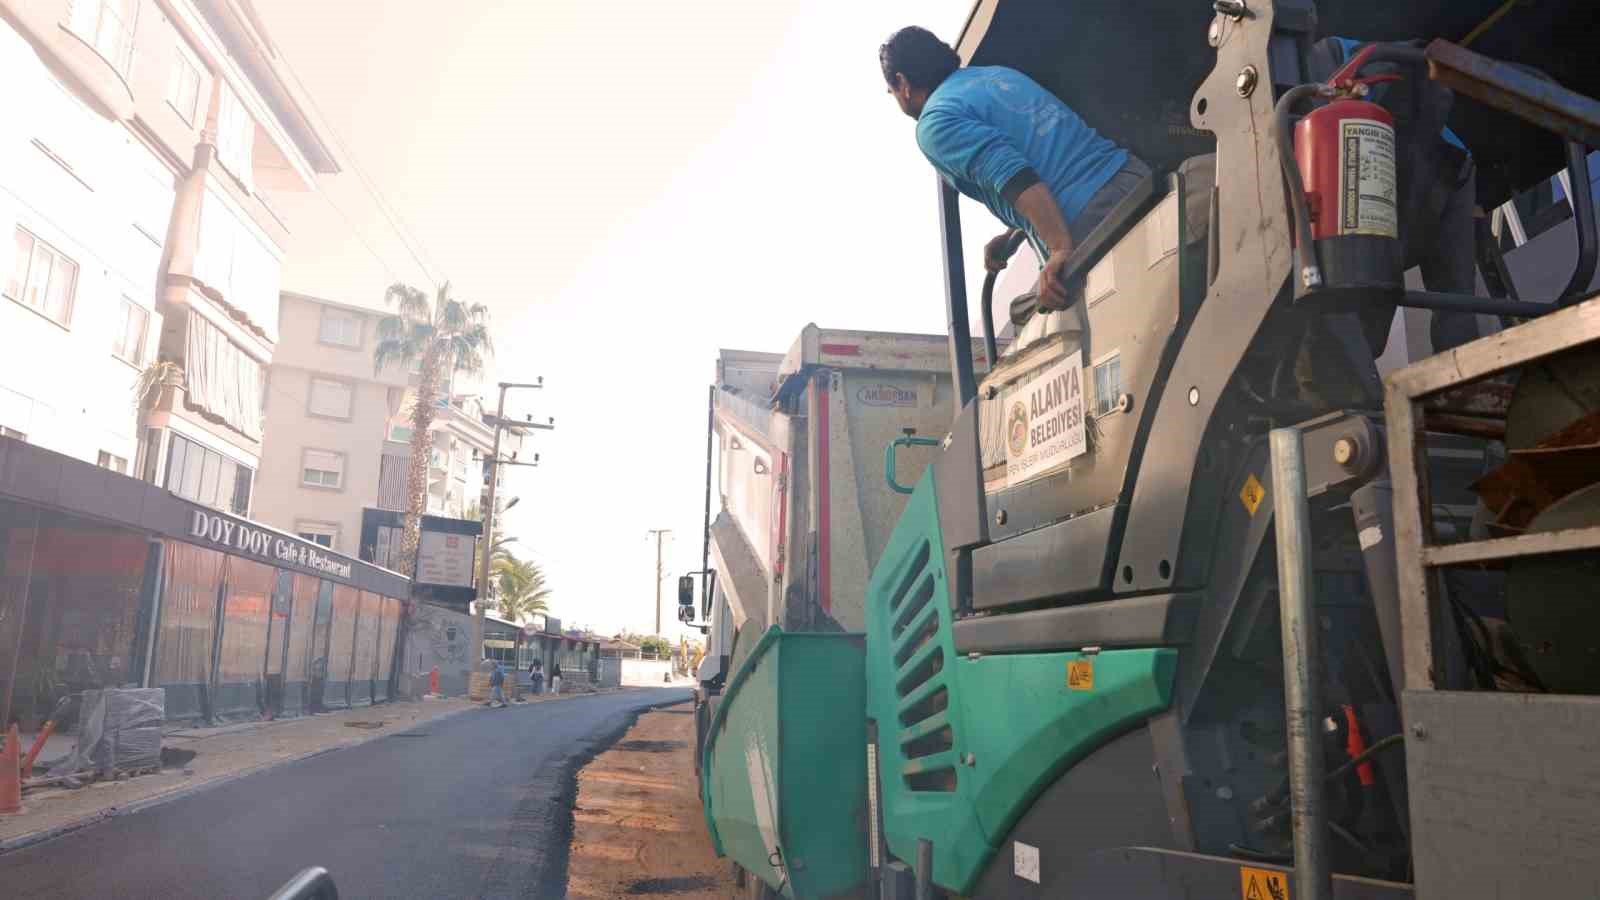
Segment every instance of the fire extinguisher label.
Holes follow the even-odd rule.
[[[1341,121],[1339,234],[1363,234],[1398,238],[1395,132],[1388,124],[1370,119],[1346,119]]]

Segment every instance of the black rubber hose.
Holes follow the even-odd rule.
[[[1327,773],[1324,777],[1326,781],[1333,781],[1347,773],[1353,768],[1370,759],[1379,752],[1404,741],[1404,735],[1397,733],[1385,737],[1371,744],[1368,748]],[[1290,785],[1289,780],[1286,776],[1278,786],[1264,795],[1256,802],[1266,808],[1278,805],[1288,797]]]
[[[1313,245],[1309,209],[1304,183],[1295,156],[1290,118],[1294,105],[1307,98],[1321,94],[1326,88],[1320,84],[1306,84],[1290,89],[1279,100],[1275,107],[1274,130],[1280,156],[1280,164],[1289,188],[1300,267],[1297,277],[1303,287],[1310,288],[1320,285],[1320,269]],[[1307,272],[1317,272],[1316,284],[1306,284]]]
[[[1369,760],[1375,755],[1385,749],[1403,743],[1405,737],[1401,734],[1396,733],[1376,741],[1363,751],[1328,773],[1324,778],[1329,781],[1334,781],[1355,767]]]

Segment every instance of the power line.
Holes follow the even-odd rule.
[[[350,218],[333,200],[329,192],[319,187],[316,192],[338,215],[367,251],[388,275],[392,282],[403,282],[389,262],[381,256],[363,234],[353,223]]]
[[[436,288],[439,284],[424,256],[432,258],[432,254],[427,252],[424,242],[409,227],[365,171],[358,157],[353,152],[317,102],[313,94],[285,55],[280,55],[284,68],[300,88],[302,95],[317,114],[325,127],[350,163],[359,180],[367,190],[413,260]]]

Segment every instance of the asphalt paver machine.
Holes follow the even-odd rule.
[[[826,654],[796,643],[791,670],[734,674],[704,752],[708,774],[720,766],[756,786],[730,810],[726,781],[707,793],[708,821],[726,844],[747,823],[753,852],[735,859],[770,890],[794,897],[810,860],[789,851],[828,833],[865,846],[859,877],[830,881],[830,891],[880,896],[1223,898],[1600,897],[1600,404],[1600,300],[1593,300],[1597,244],[1587,149],[1600,144],[1600,67],[1591,62],[1600,9],[1594,2],[1298,0],[985,0],[974,7],[957,46],[965,64],[1020,68],[1156,171],[1074,251],[1075,317],[1013,303],[1014,340],[1002,356],[987,325],[989,370],[976,375],[955,193],[939,184],[956,418],[910,498],[866,585],[865,636]],[[1387,78],[1452,88],[1450,123],[1477,161],[1479,207],[1487,212],[1563,172],[1575,238],[1551,262],[1572,272],[1551,296],[1521,296],[1488,222],[1477,231],[1481,292],[1462,296],[1407,288],[1399,239],[1411,133],[1368,101],[1379,65]],[[1376,362],[1398,308],[1477,314],[1495,333],[1382,378]],[[1319,83],[1307,61],[1316,41],[1331,34],[1374,43]],[[729,739],[739,688],[763,679],[774,723]],[[789,773],[784,761],[805,759],[806,730],[827,732],[828,772]],[[805,697],[834,688],[861,710],[822,710]],[[838,734],[864,736],[865,753],[839,751]],[[807,653],[832,660],[807,672]]]

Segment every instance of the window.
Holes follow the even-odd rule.
[[[312,415],[331,418],[348,419],[351,415],[352,389],[349,384],[320,378],[311,378],[310,383],[310,394],[308,408]]]
[[[342,475],[344,464],[344,454],[308,449],[303,452],[302,485],[337,489],[342,486]]]
[[[128,474],[128,463],[127,459],[106,451],[99,451],[97,462],[98,466],[114,471],[120,474]]]
[[[187,125],[194,125],[198,111],[198,104],[201,80],[199,63],[185,45],[180,40],[176,46],[168,88],[167,101]]]
[[[135,164],[141,172],[127,180],[128,199],[134,211],[132,225],[156,246],[164,245],[175,198],[175,174],[147,148],[129,138],[126,142],[129,154],[137,159]]]
[[[37,238],[24,228],[18,227],[15,233],[15,250],[13,267],[4,289],[7,296],[41,313],[64,327],[70,324],[78,270],[78,264]]]
[[[1095,416],[1102,416],[1119,410],[1122,391],[1119,354],[1114,354],[1095,364],[1093,371],[1095,390]]]
[[[255,124],[236,93],[226,84],[220,86],[217,144],[219,162],[248,189],[252,189],[252,159]]]
[[[362,321],[359,315],[351,312],[329,308],[323,308],[320,329],[320,340],[325,343],[351,348],[360,348],[362,341]]]
[[[137,367],[144,364],[144,352],[150,315],[149,311],[125,297],[121,299],[120,324],[118,331],[114,338],[112,351],[115,356]]]
[[[391,424],[389,429],[388,440],[393,442],[410,443],[414,431],[410,426]]]
[[[172,434],[164,487],[180,496],[214,508],[248,516],[253,478],[253,469],[180,435]]]
[[[397,511],[404,510],[406,506],[406,491],[408,458],[384,454],[380,461],[379,486],[377,504],[378,508]]]
[[[248,515],[250,507],[253,471],[244,465],[237,465],[235,477],[233,483],[233,492],[231,507],[234,512],[240,515]]]
[[[329,549],[334,549],[337,542],[339,530],[338,526],[330,523],[301,521],[297,523],[295,530],[297,535],[304,540]]]
[[[392,571],[401,571],[402,556],[401,551],[403,528],[396,526],[377,526],[375,562],[379,565]]]
[[[132,56],[134,27],[137,8],[135,0],[70,0],[70,28],[100,53],[123,76],[127,75]]]

